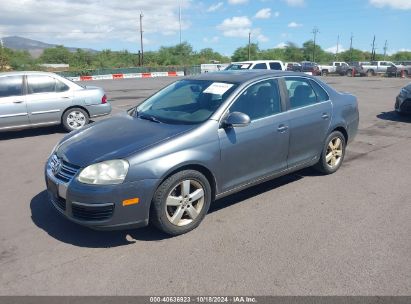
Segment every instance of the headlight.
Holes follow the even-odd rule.
[[[123,182],[127,174],[129,166],[128,162],[124,160],[111,160],[91,165],[82,170],[77,179],[82,183],[89,184],[119,184]]]

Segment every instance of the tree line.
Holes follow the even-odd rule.
[[[210,48],[206,48],[196,52],[191,45],[186,42],[168,47],[164,46],[155,51],[148,51],[144,53],[144,66],[152,67],[163,66],[189,66],[218,61],[223,63],[248,60],[249,56],[251,60],[270,59],[282,60],[286,62],[300,62],[306,60],[321,63],[332,61],[369,61],[372,57],[371,52],[366,52],[356,49],[348,50],[335,54],[326,51],[309,39],[300,47],[290,41],[283,48],[260,49],[258,44],[252,44],[237,48],[231,57],[224,56]],[[28,51],[13,50],[6,48],[0,48],[0,69],[4,70],[8,67],[14,70],[40,70],[43,63],[64,64],[69,64],[72,71],[108,68],[125,68],[138,66],[141,62],[139,56],[126,50],[122,51],[113,51],[108,49],[98,52],[92,52],[78,49],[73,53],[62,45],[46,49],[39,58],[33,58]],[[411,60],[411,52],[404,51],[387,56],[378,53],[374,60],[391,60],[396,61]]]

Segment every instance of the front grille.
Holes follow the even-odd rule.
[[[74,202],[72,204],[72,213],[73,217],[80,220],[93,221],[99,221],[106,220],[112,217],[114,210],[114,204],[105,204],[91,205],[78,204]]]
[[[53,204],[59,209],[63,211],[67,210],[66,209],[66,200],[60,197],[58,197],[52,196],[51,199]]]
[[[61,164],[61,166],[57,173],[55,175],[56,178],[61,181],[65,183],[66,183],[70,182],[80,169],[80,166],[79,166],[72,164],[60,159],[58,159],[56,155],[53,155],[53,156],[50,162],[50,165],[52,168]]]

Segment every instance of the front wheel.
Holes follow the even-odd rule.
[[[346,141],[344,135],[338,131],[334,131],[327,137],[319,162],[315,165],[315,169],[325,174],[331,174],[337,171],[340,167],[343,161],[345,154]]]
[[[211,187],[206,177],[198,171],[190,170],[184,170],[173,175],[168,178],[159,186],[154,195],[150,212],[150,221],[158,228],[164,232],[171,235],[179,235],[190,231],[196,228],[207,214],[211,201]]]
[[[66,111],[63,115],[62,120],[62,124],[65,129],[70,132],[74,130],[80,129],[89,123],[89,117],[88,113],[84,110],[80,108],[71,108]]]

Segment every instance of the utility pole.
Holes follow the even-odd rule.
[[[373,60],[375,60],[375,37],[376,39],[375,34],[373,40],[372,45],[371,60],[375,61]]]
[[[386,39],[384,46],[384,60],[386,57],[388,46],[388,42]]]
[[[248,47],[248,60],[250,60],[251,56],[251,32],[249,32]]]
[[[336,56],[336,59],[338,59],[339,47],[340,35],[338,35],[337,40]]]
[[[314,41],[313,56],[313,60],[311,61],[315,62],[315,58],[316,46],[316,37],[319,32],[318,28],[316,27],[314,27],[313,32],[312,32],[314,36]]]
[[[350,62],[354,61],[353,60],[353,37],[354,39],[353,33],[351,33],[350,42]]]
[[[143,17],[143,13],[141,11],[140,16],[140,34],[141,50],[141,66],[145,65],[144,64],[144,57],[143,40],[143,25],[142,21]]]

